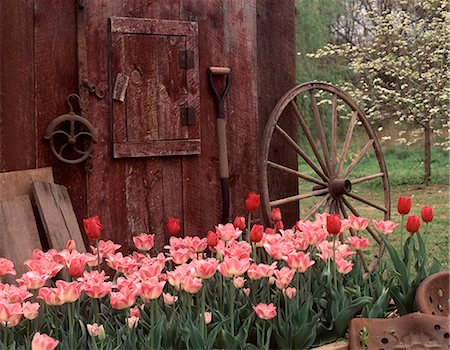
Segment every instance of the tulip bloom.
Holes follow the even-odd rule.
[[[223,262],[222,263],[218,265],[218,269],[221,274],[225,277],[230,278],[244,274],[248,269],[250,267],[250,263],[248,259],[238,259],[234,257],[225,257]]]
[[[265,320],[269,320],[274,318],[277,315],[276,308],[272,303],[267,305],[268,304],[261,303],[256,306],[253,307],[254,310],[258,317]]]
[[[166,230],[168,234],[172,236],[176,235],[180,233],[181,229],[180,219],[171,217],[169,217],[166,226]]]
[[[140,292],[139,294],[144,303],[148,303],[151,299],[152,300],[159,298],[162,293],[164,287],[166,283],[165,281],[160,282],[159,283],[158,278],[155,277],[141,283]]]
[[[341,232],[341,220],[338,214],[331,214],[326,217],[326,228],[329,234],[334,235],[339,235]]]
[[[3,276],[5,276],[7,274],[16,275],[16,271],[14,270],[14,266],[13,262],[5,258],[0,258],[0,277]]]
[[[38,311],[40,307],[40,304],[38,303],[32,303],[27,301],[22,304],[22,308],[24,317],[30,320],[31,320],[35,319],[38,315]]]
[[[216,233],[212,231],[209,231],[207,235],[207,243],[209,247],[215,247],[217,245],[218,241],[218,237]]]
[[[374,225],[382,234],[386,235],[390,233],[392,233],[396,226],[397,225],[393,222],[389,220],[382,220],[378,221],[374,220],[372,221]]]
[[[310,253],[298,252],[293,252],[288,254],[287,258],[284,259],[288,264],[290,268],[295,270],[300,273],[304,272],[311,266],[315,263],[315,261],[310,259],[309,257]]]
[[[124,287],[118,292],[110,292],[110,303],[112,308],[115,309],[120,310],[125,309],[130,307],[135,303],[137,291],[135,290],[131,290],[128,288]]]
[[[31,344],[32,350],[53,350],[58,346],[59,342],[59,341],[52,338],[45,334],[35,333]]]
[[[87,324],[87,328],[89,335],[93,337],[97,337],[101,338],[103,335],[103,339],[105,337],[105,333],[103,325],[100,325],[100,326],[96,323],[92,324]]]
[[[213,258],[208,258],[210,259],[199,260],[195,261],[195,268],[196,276],[201,278],[204,279],[208,279],[212,277],[215,273],[217,270],[217,266],[218,268],[219,261]]]
[[[344,259],[340,258],[338,259],[337,257],[336,262],[336,267],[338,272],[342,274],[346,274],[350,272],[352,270],[353,264],[353,263]]]
[[[204,312],[204,316],[205,324],[210,324],[212,320],[212,313],[210,312]]]
[[[407,218],[406,227],[407,231],[412,234],[416,233],[419,230],[420,226],[420,218],[417,216],[410,216]]]
[[[233,225],[240,230],[244,230],[246,227],[246,222],[244,217],[242,216],[238,216],[234,218]]]
[[[398,200],[398,213],[402,215],[406,215],[410,213],[412,201],[410,197],[408,197],[400,196]]]
[[[369,219],[355,216],[354,215],[350,215],[349,219],[351,224],[351,227],[356,230],[359,231],[364,229],[367,228],[367,227],[369,223]]]
[[[171,305],[175,303],[178,299],[178,296],[172,296],[171,294],[167,293],[163,293],[163,299],[165,304],[167,305]]]
[[[276,284],[277,288],[282,289],[286,289],[293,278],[295,273],[295,270],[293,270],[288,267],[283,267],[279,270],[275,270],[274,273],[276,277]]]
[[[352,247],[353,248],[357,250],[362,250],[367,247],[371,246],[371,245],[368,239],[364,237],[361,238],[356,236],[352,236],[347,239],[347,241]]]
[[[245,201],[245,206],[248,212],[254,212],[258,209],[260,202],[260,195],[258,195],[254,192],[250,192],[246,200]]]
[[[150,250],[151,250],[154,245],[154,235],[152,234],[146,234],[144,233],[133,237],[133,241],[135,246],[138,250],[146,252]]]
[[[271,218],[273,222],[277,222],[282,220],[282,214],[280,208],[273,208],[271,212]]]
[[[98,216],[94,216],[89,218],[83,219],[83,223],[84,229],[86,234],[90,240],[98,240],[101,234],[103,227]]]
[[[250,240],[255,243],[260,242],[263,237],[264,233],[264,228],[262,225],[254,224],[250,232]]]
[[[421,214],[422,220],[423,222],[428,223],[432,221],[434,217],[433,208],[430,206],[424,206],[421,210]]]

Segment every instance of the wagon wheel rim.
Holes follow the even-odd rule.
[[[385,220],[390,219],[390,193],[387,170],[380,144],[363,110],[343,91],[327,83],[312,82],[299,85],[290,90],[280,99],[270,115],[264,131],[259,163],[260,169],[260,184],[262,209],[264,222],[269,225],[271,209],[277,206],[317,196],[317,201],[301,219],[306,220],[322,208],[326,212],[337,212],[345,219],[351,215],[360,216],[357,208],[353,205],[352,201],[375,209],[382,214]],[[271,198],[269,192],[268,169],[273,169],[290,176],[296,176],[299,180],[311,183],[312,187],[310,191],[282,198]],[[281,138],[290,147],[297,153],[297,157],[305,162],[313,171],[313,176],[270,160],[269,156],[270,148],[274,134]],[[278,123],[283,113],[288,107],[292,110],[298,128],[303,134],[312,152],[310,155]],[[331,94],[331,146],[327,145],[322,119],[316,97],[318,91]],[[352,192],[353,186],[362,184],[380,178],[383,189],[383,203],[379,204],[370,199],[364,198]],[[356,156],[350,164],[345,164],[345,159],[358,121],[368,137],[368,141],[358,150]],[[359,165],[368,152],[374,153],[379,167],[379,172],[351,179],[352,173]],[[315,139],[295,101],[301,94],[309,94],[313,117],[316,126]],[[342,101],[352,112],[342,147],[337,147],[339,111],[337,106]],[[369,273],[376,268],[384,250],[384,244],[373,229],[369,227],[366,230],[378,244],[378,248],[375,253],[372,262],[368,263],[363,254],[359,253],[365,270]],[[350,235],[356,235],[354,231],[350,229]],[[340,158],[337,157],[340,150]]]

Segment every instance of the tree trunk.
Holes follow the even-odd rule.
[[[427,121],[424,124],[424,179],[423,183],[426,185],[429,185],[431,181],[431,130],[430,123],[431,122]]]

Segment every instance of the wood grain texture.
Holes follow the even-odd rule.
[[[78,251],[82,253],[86,251],[83,239],[73,208],[68,192],[66,187],[52,183],[40,181],[35,181],[32,185],[33,193],[46,234],[50,248],[61,250],[65,248],[68,240],[74,240]]]
[[[272,110],[285,92],[295,86],[295,59],[296,55],[295,40],[295,0],[280,1],[274,0],[258,0],[256,4],[257,10],[257,62],[258,70],[257,74],[258,88],[258,136],[262,135],[267,121]],[[270,170],[268,179],[270,191],[274,194],[274,198],[284,198],[298,193],[298,185],[296,176],[284,174],[276,170]],[[287,146],[281,138],[274,138],[269,159],[274,162],[297,170],[297,159],[296,152]],[[281,206],[284,224],[288,227],[292,226],[299,217],[299,207],[297,202]],[[289,131],[291,137],[295,140],[297,139],[295,117],[292,110],[287,109],[279,124],[282,128]]]
[[[183,181],[183,193],[182,200],[184,211],[184,227],[186,235],[206,235],[207,231],[212,229],[219,223],[221,216],[221,202],[216,121],[214,99],[209,86],[207,73],[209,66],[223,66],[227,65],[223,47],[224,34],[223,23],[223,0],[214,1],[204,0],[181,0],[180,16],[182,20],[198,22],[199,32],[199,66],[200,78],[199,87],[201,96],[200,105],[200,117],[202,141],[202,151],[200,155],[193,157],[182,157]]]
[[[0,231],[0,238],[3,243],[0,247],[0,256],[12,260],[15,266],[18,276],[27,271],[23,263],[26,259],[30,259],[34,249],[41,249],[39,235],[29,197],[26,195],[0,201],[0,225],[2,229]]]
[[[33,43],[33,1],[1,0],[0,5],[0,154],[0,171],[20,170],[36,167],[36,160],[35,145],[36,135],[34,113],[34,85],[35,79],[33,61],[34,56]]]
[[[48,124],[58,116],[68,112],[68,106],[65,100],[69,94],[78,92],[77,58],[76,41],[76,5],[70,1],[56,1],[34,0],[34,7],[34,62],[30,62],[35,71],[35,86],[34,105],[35,127],[37,135],[34,146],[37,157],[37,167],[52,166],[55,182],[66,186],[71,197],[75,212],[80,224],[82,219],[87,216],[86,205],[86,177],[84,164],[70,165],[58,161],[51,152],[50,147],[43,137]],[[96,128],[96,120],[90,119],[91,124]],[[97,148],[94,144],[93,150],[94,154]],[[79,113],[78,108],[74,109]]]
[[[0,200],[25,195],[31,196],[32,192],[31,188],[31,184],[35,181],[39,180],[49,182],[54,182],[52,170],[49,166],[44,168],[16,171],[0,173]]]
[[[250,191],[258,192],[258,155],[259,151],[257,97],[257,67],[255,63],[257,59],[257,29],[256,6],[258,1],[254,0],[237,0],[224,2],[224,51],[227,62],[226,66],[231,67],[231,85],[225,108],[225,113],[227,120],[227,132],[230,175],[230,195],[231,201],[230,210],[231,216],[245,213],[244,201]]]
[[[188,140],[165,140],[140,143],[141,142],[114,143],[113,149],[114,149],[114,158],[130,158],[141,157],[164,156],[194,155],[201,152],[201,139],[190,139]]]

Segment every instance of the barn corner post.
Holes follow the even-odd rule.
[[[274,0],[262,0],[256,2],[257,22],[257,43],[258,123],[258,145],[271,140],[263,140],[263,133],[271,112],[284,93],[296,85],[296,52],[295,25],[296,17],[295,0],[280,1]],[[283,198],[298,192],[298,184],[297,180],[282,173],[269,173],[267,181],[272,194],[277,198]],[[286,146],[281,139],[274,138],[269,156],[274,162],[287,166],[293,169],[297,169],[297,155],[293,149]],[[299,219],[299,206],[297,201],[281,207],[284,221],[288,226],[292,225]],[[280,125],[285,130],[289,130],[292,139],[297,140],[295,118],[285,118]]]

